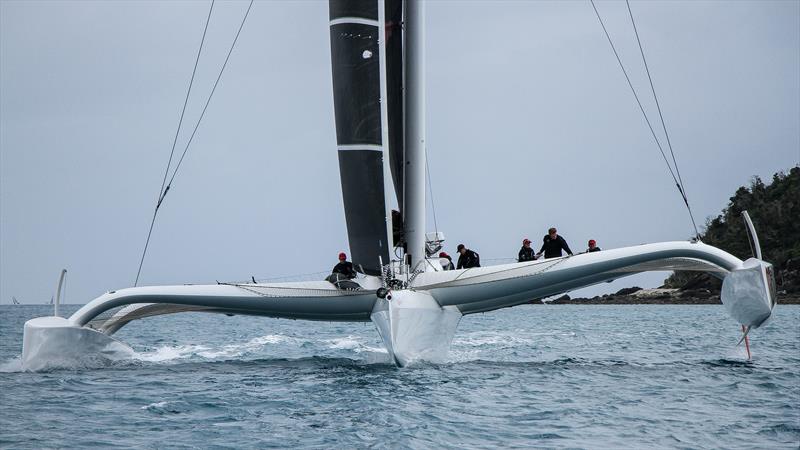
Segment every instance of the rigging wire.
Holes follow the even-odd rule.
[[[425,165],[427,177],[428,185],[428,189],[430,194],[431,202],[431,207],[433,218],[435,231],[438,237],[438,226],[436,216],[436,212],[433,194],[431,179],[429,166],[428,159],[428,153],[426,150],[425,155]]]
[[[598,19],[621,69],[632,92],[649,129],[680,194],[687,208],[696,236],[699,237],[699,233],[690,207],[680,180],[676,175],[677,169],[677,163],[674,170],[666,155],[663,147],[655,132],[650,120],[633,85],[621,59],[593,0],[589,0]],[[662,115],[662,127],[664,125]]]
[[[196,57],[188,89],[185,98],[179,121],[173,141],[167,166],[162,180],[162,184],[159,190],[159,194],[151,222],[135,280],[134,287],[137,285],[143,263],[148,247],[157,214],[165,194],[164,189],[173,158],[176,145],[182,125],[196,73],[199,61],[204,44],[214,5],[215,0],[212,0],[207,17],[199,48]]]
[[[157,214],[160,207],[171,186],[184,159],[196,133],[209,105],[239,37],[253,4],[254,0],[251,0],[245,13],[223,64],[219,72],[212,89],[182,153],[180,158],[173,171],[168,183],[165,184],[172,160],[175,147],[174,141],[169,161],[162,184],[162,188],[155,209],[137,273],[134,287],[138,284],[138,280],[140,275],[143,263],[148,247]],[[176,135],[176,140],[180,130],[187,102],[197,67],[197,62],[201,53],[212,11],[213,10],[214,0],[212,0],[200,47],[187,94]]]
[[[676,159],[660,105],[654,86],[642,45],[631,9],[629,0],[625,0],[635,34],[651,89],[665,136],[668,148],[670,152],[677,176],[679,184],[679,189],[688,210],[697,237],[699,237],[698,229],[689,204],[685,189]]]
[[[166,187],[164,194],[168,191],[185,157],[191,143],[202,120],[211,100],[221,78],[236,44],[254,2],[254,0],[251,0],[245,13],[223,64],[216,79],[211,92],[195,125],[191,135],[180,158]]]
[[[199,61],[210,21],[214,6],[215,0],[212,0],[210,6],[199,49],[198,50],[189,85],[185,98],[177,129],[174,137],[169,159],[162,182],[159,194],[157,205],[160,205],[164,195],[163,192],[171,165],[182,124],[195,77]]]

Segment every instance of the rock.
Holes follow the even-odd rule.
[[[555,304],[562,304],[571,303],[571,299],[570,296],[566,294],[548,303]]]
[[[632,293],[640,291],[643,289],[640,287],[635,286],[633,287],[625,288],[621,289],[614,294],[615,295],[620,296],[634,294]]]
[[[630,295],[633,297],[642,299],[643,298],[667,298],[679,295],[679,289],[659,289],[641,289]]]

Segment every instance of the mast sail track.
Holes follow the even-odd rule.
[[[389,262],[392,245],[391,209],[389,200],[394,172],[396,194],[402,206],[402,46],[400,26],[402,15],[402,4],[400,0],[371,1],[329,0],[332,73],[337,144],[343,200],[352,262],[357,269],[371,275],[381,275],[380,261]]]

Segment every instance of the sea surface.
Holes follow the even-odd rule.
[[[751,333],[752,361],[747,361],[742,347],[736,347],[741,331],[719,305],[634,305],[620,306],[531,305],[462,318],[447,364],[420,364],[400,369],[391,365],[373,324],[324,323],[192,313],[146,319],[129,324],[115,336],[132,346],[136,353],[111,360],[89,359],[35,373],[19,371],[23,323],[28,319],[53,313],[50,306],[0,306],[0,448],[102,447],[137,448],[238,448],[295,447],[484,448],[488,447],[605,448],[800,448],[800,306],[778,306],[770,323]],[[79,306],[67,306],[67,314]]]

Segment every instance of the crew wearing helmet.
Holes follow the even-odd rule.
[[[523,241],[522,246],[518,254],[518,262],[523,262],[536,260],[537,258],[534,251],[530,246],[531,242],[529,239],[525,238]]]
[[[597,248],[596,242],[593,238],[588,241],[588,248],[586,251],[586,253],[594,252],[602,250],[598,246]]]
[[[458,260],[457,269],[464,269],[476,267],[480,267],[480,258],[479,254],[465,247],[464,244],[460,244],[457,246],[457,250],[460,255]]]
[[[346,253],[342,252],[338,255],[339,263],[335,265],[332,271],[333,274],[340,274],[348,279],[352,279],[356,277],[356,272],[351,262],[347,261],[347,257]]]
[[[440,264],[442,265],[443,270],[454,270],[455,268],[454,263],[453,265],[452,258],[445,252],[440,252],[439,255],[440,260]]]
[[[557,234],[556,228],[550,228],[547,235],[544,236],[543,241],[543,245],[537,255],[538,256],[544,253],[545,258],[562,257],[562,250],[566,251],[570,256],[574,254],[570,249],[565,239]]]

